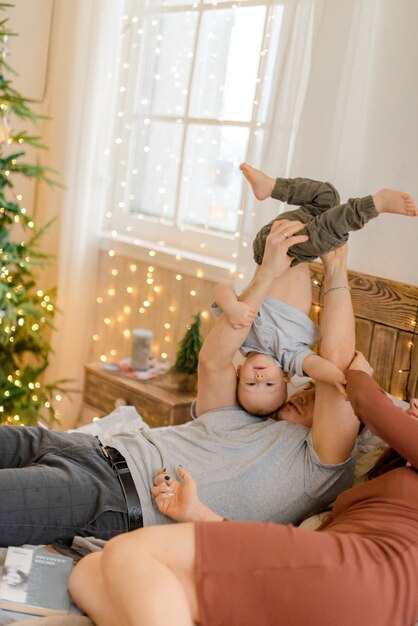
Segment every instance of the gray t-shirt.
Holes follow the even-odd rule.
[[[318,328],[310,318],[302,312],[289,304],[277,299],[266,297],[261,306],[245,340],[240,349],[241,353],[245,356],[251,352],[266,354],[272,358],[278,366],[291,376],[295,375],[304,376],[303,363],[306,356],[315,354],[310,348],[318,339]],[[214,302],[210,309],[217,318],[222,314],[222,310]]]
[[[109,427],[97,433],[103,444],[116,448],[125,458],[135,483],[143,509],[144,525],[168,523],[173,521],[160,513],[154,506],[150,490],[154,476],[163,468],[175,476],[175,468],[180,464],[190,471],[197,483],[201,500],[222,516],[232,520],[254,520],[297,524],[304,518],[332,502],[339,492],[351,486],[354,472],[355,458],[354,450],[345,462],[336,465],[322,464],[313,449],[309,428],[297,424],[253,416],[236,406],[210,411],[182,425],[153,428],[148,427],[139,415],[125,432],[118,432]],[[119,407],[118,413],[125,411],[135,412],[134,407]]]

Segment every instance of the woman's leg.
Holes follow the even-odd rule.
[[[194,576],[195,549],[194,544],[194,528],[192,524],[179,524],[174,526],[160,527],[150,527],[129,533],[111,540],[100,557],[87,562],[87,557],[76,567],[70,580],[70,591],[79,607],[86,612],[98,626],[115,626],[122,623],[127,626],[168,626],[193,626],[193,620],[198,621],[198,610]]]
[[[97,552],[86,556],[77,564],[72,573],[69,580],[69,590],[72,598],[79,608],[92,618],[95,624],[102,626],[119,626],[121,623],[120,615],[110,598],[103,579],[101,568],[101,564],[103,556],[103,552]]]

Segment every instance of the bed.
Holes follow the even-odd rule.
[[[349,270],[349,280],[356,322],[356,348],[362,351],[373,367],[376,379],[382,388],[392,395],[397,403],[401,403],[413,397],[418,397],[418,287]],[[87,617],[73,615],[42,618],[32,618],[22,621],[14,622],[14,626],[88,626],[93,624]],[[323,305],[323,274],[322,263],[314,263],[310,264],[313,288],[312,318],[318,323]],[[370,438],[365,443],[364,451],[359,454],[356,475],[359,480],[368,467],[380,453],[380,445]],[[317,527],[319,519],[306,521],[308,527]]]

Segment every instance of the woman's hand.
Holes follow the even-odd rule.
[[[188,471],[180,466],[176,471],[183,482],[180,482],[165,471],[161,471],[154,479],[154,487],[150,489],[155,499],[155,503],[159,511],[165,515],[177,521],[184,522],[194,521],[200,504],[197,487],[195,482]]]
[[[151,489],[158,510],[165,515],[179,522],[208,521],[222,521],[222,517],[204,505],[199,499],[197,485],[189,472],[180,465],[176,470],[182,482],[171,476],[166,470],[162,470],[154,479],[154,485]]]
[[[261,270],[270,272],[275,277],[280,277],[290,266],[292,259],[287,253],[290,247],[299,243],[307,242],[308,236],[295,234],[306,226],[300,221],[283,220],[276,220],[273,224],[270,232],[266,239],[266,244],[263,259],[261,266]]]
[[[374,371],[370,364],[366,359],[363,354],[359,351],[355,351],[355,355],[349,366],[348,370],[359,370],[364,372],[371,376],[372,376]]]

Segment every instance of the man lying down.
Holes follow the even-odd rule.
[[[339,492],[351,484],[354,465],[354,453],[341,463],[333,464],[322,463],[314,450],[309,428],[286,421],[253,417],[238,407],[208,412],[185,425],[150,429],[132,407],[121,407],[109,416],[85,428],[97,433],[97,437],[85,432],[54,432],[41,427],[2,426],[0,430],[0,542],[1,546],[50,543],[60,539],[70,541],[76,535],[106,539],[137,527],[171,522],[154,507],[150,490],[154,477],[164,467],[172,473],[181,462],[196,477],[203,501],[229,519],[271,521],[295,523],[331,502]],[[306,416],[312,411],[314,390],[299,391],[282,409],[283,415],[296,409]]]
[[[165,467],[172,475],[180,463],[194,476],[205,504],[231,520],[255,520],[297,524],[307,516],[323,508],[352,483],[355,461],[355,440],[359,426],[349,404],[333,385],[318,383],[315,389],[301,390],[282,406],[277,419],[252,415],[233,402],[226,405],[219,402],[218,389],[224,399],[225,374],[212,360],[219,358],[219,350],[214,349],[227,332],[236,332],[222,316],[208,335],[200,354],[199,369],[199,388],[192,421],[178,426],[150,429],[132,407],[121,407],[113,414],[93,424],[94,432],[57,432],[38,427],[0,426],[0,545],[44,544],[62,540],[70,543],[74,535],[107,539],[132,529],[153,524],[172,523],[154,507],[150,491],[154,477]],[[322,329],[322,343],[329,359],[336,353],[337,367],[347,368],[354,351],[353,330],[351,300],[348,290],[332,290],[327,297],[322,317],[327,326]],[[290,259],[286,254],[293,237],[281,237],[273,255],[267,255],[270,244],[267,240],[265,257],[272,259],[274,277],[286,272],[285,288],[294,282],[289,273],[301,272],[302,264],[289,268]],[[325,281],[329,273],[328,288],[346,281],[346,256],[337,256],[325,264]],[[255,292],[261,303],[265,296],[256,276],[246,293],[249,298]],[[331,323],[326,308],[333,312]],[[351,338],[343,342],[344,333]],[[298,289],[301,281],[294,281]]]

